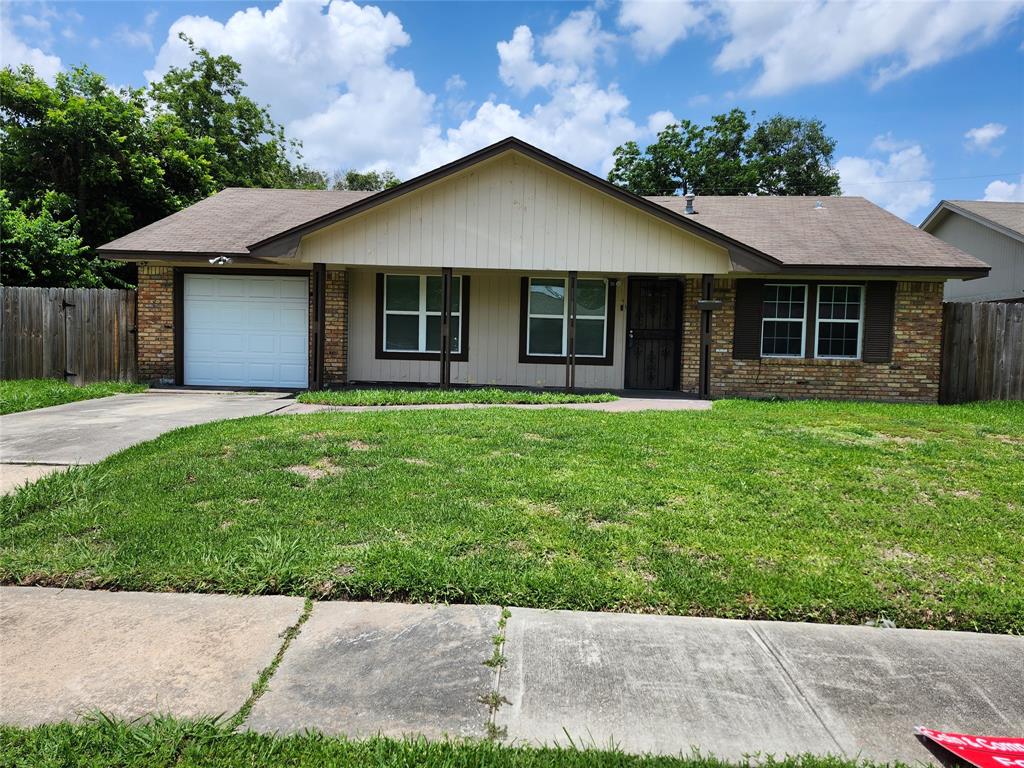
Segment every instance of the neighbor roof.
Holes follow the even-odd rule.
[[[362,191],[227,188],[202,201],[102,246],[99,251],[106,255],[151,255],[155,254],[222,255],[249,255],[249,245],[322,215],[346,207],[375,193]]]
[[[744,196],[696,196],[693,218],[714,230],[745,243],[780,260],[786,267],[909,268],[987,269],[983,262],[924,232],[862,197]],[[662,196],[649,199],[678,212],[685,212],[685,199],[678,196]]]
[[[820,269],[830,272],[876,270],[983,276],[989,270],[986,264],[923,232],[862,198],[752,197],[698,197],[695,215],[687,215],[682,197],[640,197],[513,137],[507,139],[382,192],[363,192],[229,188],[186,209],[98,248],[104,256],[126,259],[220,255],[271,258],[293,252],[303,236],[405,194],[508,151],[518,152],[641,210],[727,249],[735,268],[761,273]]]
[[[921,224],[921,229],[930,232],[950,213],[957,213],[979,223],[1019,240],[1024,240],[1024,202],[1005,202],[958,200],[942,200]]]

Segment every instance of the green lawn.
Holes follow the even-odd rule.
[[[724,401],[705,412],[599,413],[565,409],[429,410],[257,417],[184,429],[120,453],[97,465],[48,477],[0,502],[0,582],[133,589],[299,594],[319,598],[468,602],[541,607],[856,623],[885,616],[899,625],[1021,633],[1024,620],[1024,403],[991,403],[949,407]]]
[[[371,406],[463,403],[482,404],[552,404],[598,402],[610,402],[618,399],[615,395],[607,393],[573,394],[562,392],[540,392],[524,390],[511,390],[496,388],[473,388],[444,390],[423,388],[419,389],[353,389],[334,391],[304,392],[297,397],[300,402],[341,406]]]
[[[100,719],[81,725],[48,725],[26,730],[0,725],[0,764],[14,768],[218,768],[250,768],[258,766],[373,768],[585,768],[724,768],[737,765],[764,768],[866,768],[871,764],[833,758],[809,756],[736,764],[705,757],[672,758],[630,756],[617,751],[520,748],[502,746],[487,742],[434,742],[378,738],[356,741],[310,733],[286,737],[232,732],[208,721],[191,722],[162,719],[147,725],[133,725]]]
[[[116,381],[95,383],[82,386],[77,386],[58,379],[21,379],[0,381],[0,415],[47,407],[75,401],[97,398],[120,393],[132,393],[144,391],[148,388],[144,385]]]

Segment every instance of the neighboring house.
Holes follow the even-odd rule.
[[[978,302],[991,301],[1024,301],[1024,202],[1000,202],[953,200],[942,200],[920,225],[921,229],[984,261],[992,268],[988,277],[968,282],[961,280],[951,280],[945,284],[944,295],[946,301]]]
[[[678,390],[704,396],[765,396],[936,401],[939,381],[942,285],[946,279],[984,277],[988,266],[860,198],[698,197],[690,214],[684,197],[641,198],[516,139],[508,139],[386,191],[375,193],[291,190],[229,189],[100,248],[103,257],[139,262],[138,311],[139,371],[145,380],[186,385],[315,388],[359,382],[489,384],[530,387],[627,388]]]

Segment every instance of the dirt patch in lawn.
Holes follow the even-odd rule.
[[[319,480],[329,476],[336,475],[343,472],[344,468],[336,465],[328,458],[324,458],[311,465],[294,465],[287,468],[289,471],[307,478],[313,481]]]

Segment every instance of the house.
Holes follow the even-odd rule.
[[[979,258],[992,267],[988,277],[973,281],[951,280],[945,284],[944,295],[945,301],[976,302],[999,301],[1024,301],[1024,202],[1000,202],[953,200],[942,200],[920,225],[921,229],[958,248]]]
[[[101,247],[103,257],[138,262],[138,350],[140,375],[148,381],[207,386],[317,388],[367,382],[677,390],[702,396],[763,396],[936,401],[939,381],[942,289],[946,279],[985,277],[987,265],[860,198],[746,197],[639,197],[512,137],[381,193],[231,188]]]

